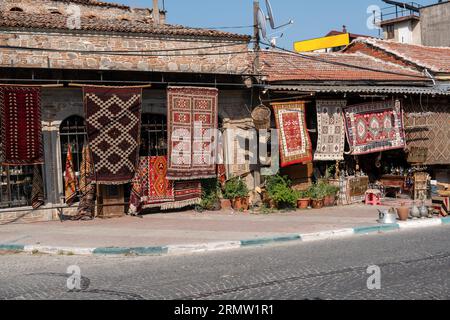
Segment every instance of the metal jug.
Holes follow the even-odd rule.
[[[392,208],[388,210],[379,210],[378,208],[379,214],[379,218],[378,222],[380,223],[387,224],[395,224],[397,220],[396,218],[397,216],[394,208]]]

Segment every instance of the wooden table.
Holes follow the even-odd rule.
[[[405,182],[405,176],[399,175],[383,175],[380,180],[386,191],[387,190],[389,189],[394,190],[395,196],[397,198],[398,198],[398,194],[402,192],[404,190]]]

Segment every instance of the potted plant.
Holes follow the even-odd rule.
[[[304,190],[306,191],[299,191],[298,194],[297,207],[300,209],[307,209],[310,205],[311,199],[310,194],[308,190]]]
[[[249,206],[249,197],[248,195],[249,191],[245,183],[242,179],[238,178],[233,178],[226,182],[224,190],[224,197],[230,200],[232,205],[233,209],[238,210],[248,210]]]
[[[324,187],[325,191],[324,206],[329,207],[329,206],[333,206],[335,205],[336,197],[337,192],[338,194],[339,189],[338,187],[330,184],[326,184]]]
[[[283,177],[279,175],[275,175],[267,178],[266,182],[266,186],[269,198],[275,204],[278,209],[291,209],[297,207],[298,193],[291,188],[291,181],[287,177]]]
[[[221,209],[221,203],[219,199],[220,189],[220,185],[217,179],[206,179],[202,181],[202,196],[200,206],[202,209],[212,211],[217,211]]]
[[[323,207],[324,205],[324,199],[326,195],[326,188],[324,183],[316,183],[311,187],[310,192],[312,200],[312,207],[315,209],[319,209]]]

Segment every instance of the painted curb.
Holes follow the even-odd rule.
[[[57,255],[61,254],[88,255],[106,255],[104,256],[135,254],[136,255],[153,255],[157,256],[195,253],[219,251],[262,246],[272,244],[297,241],[308,242],[350,237],[353,235],[361,235],[394,231],[432,227],[450,224],[450,217],[439,218],[419,220],[415,220],[390,224],[367,226],[334,230],[305,234],[294,234],[279,236],[232,241],[228,241],[194,244],[186,244],[162,246],[134,247],[110,247],[88,248],[36,245],[28,245],[5,243],[7,244],[0,244],[0,250],[7,251],[37,252]]]

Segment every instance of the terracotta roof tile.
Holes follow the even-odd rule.
[[[70,3],[74,3],[91,6],[98,6],[115,8],[126,9],[130,9],[130,7],[126,5],[114,3],[100,1],[92,0],[53,0],[51,1],[59,2]]]
[[[421,68],[426,68],[433,72],[438,72],[450,73],[450,47],[433,47],[418,45],[404,44],[388,40],[372,39],[357,39],[354,43],[363,43],[367,45],[386,52],[415,65]]]
[[[137,33],[159,35],[190,36],[212,37],[246,41],[250,41],[251,36],[213,30],[195,28],[191,28],[175,25],[164,24],[156,27],[149,23],[134,21],[127,21],[111,19],[87,18],[81,17],[81,31],[112,32]],[[64,30],[69,30],[66,16],[55,14],[29,14],[22,12],[0,12],[0,28],[14,28],[37,29]]]
[[[429,80],[418,71],[382,61],[378,59],[358,53],[353,54],[337,53],[306,53],[300,54],[276,51],[264,51],[261,58],[263,68],[262,73],[268,76],[268,82],[283,81],[304,81],[308,80],[313,81],[317,80],[324,81],[423,81]],[[373,71],[365,69],[366,68],[373,69]]]

